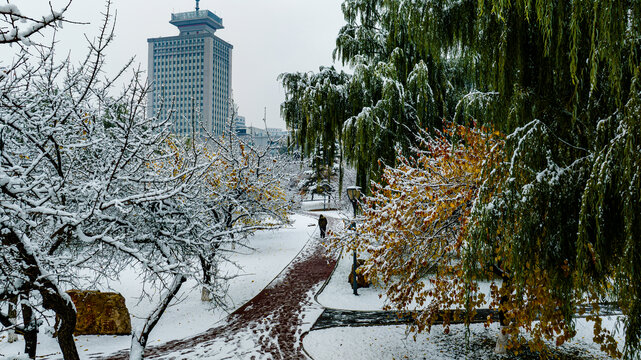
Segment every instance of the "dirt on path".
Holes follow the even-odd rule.
[[[338,253],[329,253],[317,238],[312,238],[285,270],[254,298],[232,313],[227,319],[225,324],[189,338],[173,341],[146,349],[144,356],[147,359],[308,359],[302,349],[301,336],[311,328],[315,321],[323,313],[323,308],[312,299],[315,294],[330,275],[336,264]],[[128,359],[128,350],[106,357],[110,359]]]

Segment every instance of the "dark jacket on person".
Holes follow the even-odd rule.
[[[328,222],[327,218],[326,218],[322,215],[320,215],[318,222],[319,227],[323,229],[326,229]]]
[[[326,229],[328,222],[327,218],[326,218],[322,215],[320,215],[318,222],[319,227],[320,231],[320,236],[321,238],[325,238]]]

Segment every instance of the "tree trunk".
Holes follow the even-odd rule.
[[[500,327],[494,351],[497,354],[507,354],[507,347],[509,339],[507,332],[509,323],[505,314],[505,307],[507,303],[508,299],[508,295],[502,295],[499,301],[499,312],[498,314]],[[494,273],[501,276],[502,282],[502,289],[508,286],[510,279],[502,269],[501,263],[494,266]]]
[[[199,259],[201,264],[201,268],[203,272],[203,283],[206,284],[210,284],[211,282],[211,272],[210,274],[211,265],[207,259],[202,255],[199,255]]]
[[[10,326],[16,326],[17,322],[17,304],[18,296],[12,296],[8,302],[9,307],[8,316],[10,320],[11,324]],[[12,328],[8,331],[7,340],[10,344],[11,343],[18,341],[18,337],[14,328]]]
[[[59,325],[56,330],[59,346],[65,360],[80,360],[73,336],[76,323],[76,312],[74,304],[68,296],[63,297],[59,293],[44,289],[39,291],[43,298],[43,306],[47,309],[53,310],[59,318]]]
[[[201,293],[201,301],[204,302],[210,302],[212,299],[211,293],[209,289],[207,287],[203,287]]]
[[[186,277],[181,274],[175,277],[172,283],[163,296],[160,302],[156,308],[147,318],[143,327],[140,331],[133,331],[130,352],[129,360],[142,360],[143,358],[144,350],[147,344],[149,335],[158,322],[171,301],[173,300],[181,288],[182,284],[186,281]]]
[[[25,352],[31,360],[36,358],[37,343],[38,331],[38,324],[34,315],[33,308],[26,303],[22,303],[22,311],[25,331],[24,335],[25,343]]]
[[[232,206],[230,205],[227,210],[226,215],[225,226],[226,230],[230,231],[231,232],[234,223],[233,218],[233,212],[234,210]],[[236,245],[234,241],[234,236],[232,232],[230,236],[231,240],[231,246],[232,250],[236,250]],[[219,249],[220,243],[216,243],[215,246],[215,250]]]
[[[60,325],[56,330],[58,337],[58,342],[62,353],[65,360],[79,360],[79,356],[77,350],[73,337],[76,321],[76,312],[75,307],[70,297],[59,289],[56,283],[43,273],[39,266],[39,261],[31,251],[27,249],[25,245],[14,231],[10,231],[0,237],[1,243],[6,246],[13,246],[18,252],[23,263],[23,272],[28,277],[31,284],[38,285],[33,287],[39,292],[43,300],[43,307],[49,310],[53,310],[60,319]]]
[[[507,354],[507,349],[508,337],[506,333],[504,332],[507,330],[506,327],[501,325],[499,331],[497,338],[497,340],[494,351],[495,354]]]
[[[203,272],[203,284],[205,284],[202,289],[201,296],[201,301],[206,302],[211,301],[211,295],[209,289],[205,286],[211,284],[211,265],[207,259],[203,256],[199,254],[199,259],[201,264],[201,268]]]

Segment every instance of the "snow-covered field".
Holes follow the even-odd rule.
[[[407,327],[403,325],[391,326],[342,327],[311,331],[303,340],[304,349],[316,360],[333,359],[456,359],[464,358],[473,359],[491,359],[497,357],[492,353],[497,336],[498,327],[495,323],[486,330],[482,324],[471,325],[470,350],[466,352],[465,330],[463,325],[453,325],[449,334],[444,334],[442,326],[434,326],[430,334],[418,334],[415,342],[413,336],[406,333]],[[343,254],[329,282],[316,299],[322,305],[327,308],[363,311],[371,311],[382,310],[387,299],[382,288],[373,286],[358,289],[359,296],[354,296],[347,280],[352,264],[352,254]],[[593,323],[579,318],[576,323],[577,334],[573,340],[562,347],[562,353],[580,356],[584,358],[605,359],[609,358],[599,351],[599,346],[593,343]],[[617,329],[617,317],[610,317],[603,320],[603,326],[608,329]],[[489,298],[489,281],[478,284],[482,292]],[[618,330],[616,337],[619,344],[624,344],[624,334]],[[421,308],[415,305],[411,310]]]
[[[301,210],[306,211],[316,211],[324,213],[327,216],[343,219],[351,218],[353,217],[351,204],[346,203],[346,198],[343,198],[341,202],[335,198],[324,198],[317,195],[314,200],[306,199],[301,200],[300,205]]]
[[[352,253],[347,254],[343,253],[331,278],[321,293],[317,295],[316,300],[322,305],[327,308],[370,311],[382,310],[386,300],[385,296],[378,297],[384,293],[383,289],[372,286],[358,289],[359,296],[353,295],[351,286],[348,282],[348,278],[352,265]]]
[[[237,247],[238,253],[231,255],[231,260],[237,263],[240,268],[228,266],[225,270],[232,276],[240,275],[230,280],[228,293],[229,313],[252,298],[266,286],[298,253],[310,237],[317,234],[316,223],[314,219],[300,215],[293,215],[294,225],[280,230],[258,233],[249,240],[248,246],[255,250]],[[220,309],[210,309],[208,305],[200,300],[200,289],[194,287],[194,283],[187,282],[181,292],[179,301],[169,307],[152,333],[148,345],[152,345],[197,334],[210,328],[226,317],[227,312]],[[132,327],[140,326],[144,322],[141,318],[150,311],[150,303],[146,301],[138,302],[141,283],[134,273],[130,271],[122,274],[120,283],[111,283],[110,287],[124,296],[132,317]],[[129,336],[77,336],[77,344],[81,357],[97,353],[107,354],[128,348],[131,340]],[[38,356],[59,354],[58,344],[46,330],[50,325],[44,324],[39,333]],[[24,347],[22,340],[9,344],[4,334],[0,334],[0,359],[6,358],[10,359],[23,352]]]

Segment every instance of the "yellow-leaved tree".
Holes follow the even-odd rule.
[[[478,127],[448,124],[436,137],[423,133],[419,147],[412,150],[413,156],[405,156],[399,152],[396,166],[384,166],[380,183],[372,183],[371,194],[362,203],[362,221],[355,236],[350,234],[349,248],[369,254],[364,265],[358,271],[385,290],[388,301],[386,308],[411,313],[416,321],[409,327],[413,332],[429,331],[434,322],[443,320],[446,333],[452,320],[467,323],[485,321],[488,326],[496,317],[481,318],[477,310],[484,308],[497,315],[501,329],[496,350],[500,352],[511,350],[518,352],[524,346],[541,354],[550,352],[550,344],[561,345],[576,334],[573,321],[577,314],[588,313],[588,319],[595,322],[594,340],[611,356],[622,356],[610,331],[602,326],[598,290],[583,292],[558,286],[559,282],[574,282],[571,261],[559,262],[557,274],[546,270],[539,251],[521,251],[508,234],[517,233],[521,223],[517,220],[509,222],[502,220],[510,209],[510,193],[503,184],[510,184],[510,176],[516,176],[505,156],[505,142],[502,134]],[[572,297],[571,307],[566,307],[562,297]],[[489,288],[489,294],[480,290],[481,281]],[[485,222],[484,228],[478,225],[479,220]],[[531,241],[539,241],[534,234]],[[518,336],[526,332],[528,337]]]
[[[483,180],[481,173],[482,167],[492,167],[500,158],[503,141],[498,132],[494,133],[483,128],[449,124],[443,131],[434,136],[423,133],[419,148],[413,149],[414,156],[406,157],[399,152],[396,166],[384,166],[381,181],[372,185],[372,193],[363,203],[363,222],[354,243],[358,250],[367,252],[369,257],[361,271],[370,279],[384,288],[389,301],[388,308],[405,311],[415,308],[426,308],[429,310],[414,313],[416,320],[415,331],[428,330],[433,322],[447,309],[464,307],[474,309],[485,300],[483,294],[479,294],[474,283],[464,284],[460,258],[461,247],[465,238],[465,230],[472,206]]]

